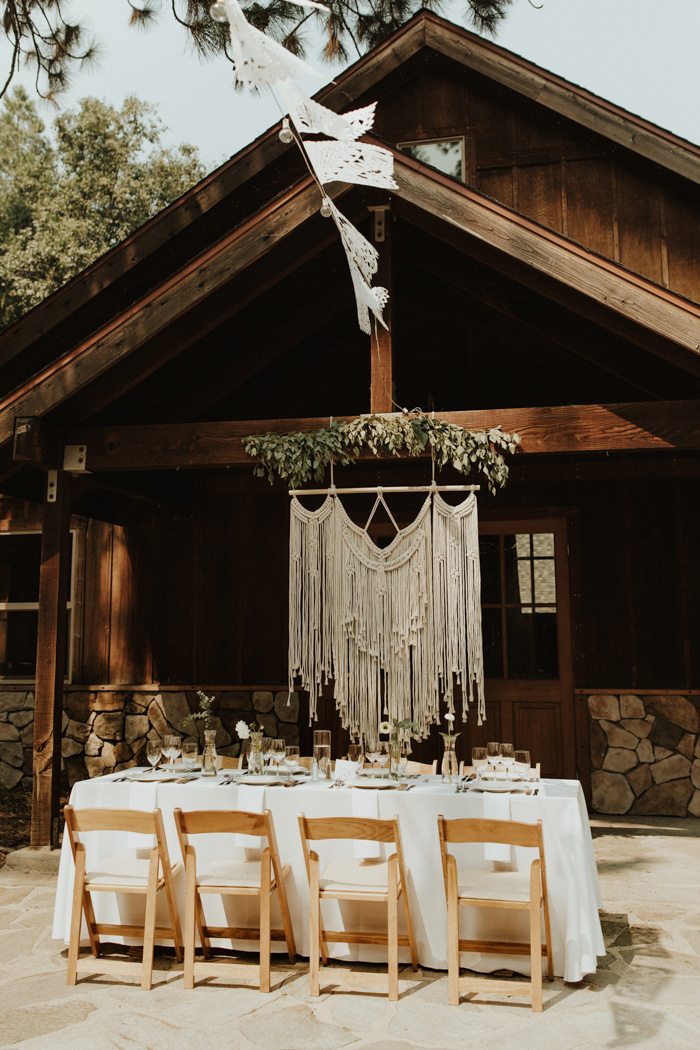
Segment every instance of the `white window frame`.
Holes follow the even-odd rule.
[[[74,617],[77,543],[78,543],[77,529],[71,527],[72,545],[68,599],[66,603],[66,609],[68,613],[66,647],[67,645],[67,664],[64,679],[66,683],[72,683],[74,651]],[[38,611],[40,602],[10,602],[0,601],[0,612]],[[0,544],[6,536],[26,535],[41,535],[41,528],[18,528],[15,523],[9,523],[10,528],[0,528]],[[35,682],[35,675],[26,676],[8,675],[0,674],[0,682],[22,684]]]

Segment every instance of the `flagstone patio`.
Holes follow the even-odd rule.
[[[154,989],[150,992],[105,976],[83,979],[75,988],[65,986],[65,947],[50,938],[55,874],[47,870],[24,870],[19,854],[0,871],[0,1048],[95,1050],[112,1047],[122,1050],[182,1050],[200,1046],[215,1050],[334,1050],[340,1048],[371,1050],[493,1050],[517,1046],[519,1050],[574,1050],[591,1047],[691,1048],[700,1046],[700,820],[691,818],[607,818],[592,821],[604,903],[602,919],[608,953],[596,972],[577,985],[546,981],[544,1014],[534,1015],[525,1000],[463,1001],[458,1009],[448,1007],[446,974],[404,969],[399,1003],[386,1001],[384,972],[379,967],[356,966],[351,977],[369,987],[309,998],[306,962],[276,969],[272,993],[263,996],[254,988],[224,986],[218,981],[185,993],[180,972],[165,957],[157,958]],[[345,983],[349,970],[337,964],[323,972],[326,988],[335,975]]]

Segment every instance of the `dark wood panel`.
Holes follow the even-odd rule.
[[[665,198],[665,205],[669,277],[669,284],[675,291],[695,301],[700,303],[700,254],[698,250],[698,233],[700,210],[699,204],[667,191]]]
[[[516,171],[517,183],[517,210],[537,222],[559,232],[563,232],[561,181],[561,166],[557,164],[518,167]]]
[[[616,171],[616,206],[619,236],[619,261],[626,268],[644,276],[659,284],[663,283],[662,256],[662,237],[660,189],[649,180],[619,166]]]
[[[113,527],[112,574],[111,638],[109,661],[109,680],[114,684],[145,683],[153,681],[151,641],[153,634],[153,577],[154,535],[150,516],[144,516],[138,523]]]
[[[86,535],[86,575],[85,586],[83,666],[81,680],[86,684],[109,682],[110,613],[112,574],[112,534],[114,526],[92,519],[88,524]]]
[[[614,258],[613,203],[612,174],[609,160],[596,158],[577,161],[566,161],[566,174],[567,230],[570,238],[609,258]]]
[[[514,179],[513,168],[505,168],[479,171],[475,178],[475,188],[481,193],[509,207],[514,207]]]
[[[155,680],[165,683],[196,682],[197,677],[194,659],[194,633],[197,616],[194,581],[195,573],[194,549],[195,537],[192,519],[175,517],[163,510],[156,517],[154,580],[154,610],[153,667]]]
[[[575,768],[571,763],[573,756],[568,755],[566,748],[562,746],[562,711],[561,704],[531,701],[525,702],[513,701],[513,741],[515,748],[524,748],[530,751],[532,763],[541,762],[541,776],[575,778]]]

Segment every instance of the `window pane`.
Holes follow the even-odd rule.
[[[534,574],[535,602],[542,604],[556,604],[555,562],[553,558],[537,558],[534,562]]]
[[[503,678],[502,625],[500,609],[482,609],[482,618],[483,651],[484,661],[484,673],[486,678]]]
[[[36,655],[38,611],[16,611],[14,612],[0,612],[0,674],[10,677],[31,677],[35,675],[36,667]]]
[[[532,534],[533,554],[537,557],[554,557],[554,534],[549,533],[545,534]]]
[[[481,582],[481,601],[486,604],[501,603],[500,564],[500,547],[498,535],[481,535],[479,539]]]
[[[463,139],[447,140],[437,142],[427,142],[408,145],[400,145],[402,150],[420,162],[428,165],[454,178],[464,181],[463,168]]]
[[[506,609],[508,656],[508,678],[550,679],[558,677],[557,628],[556,610],[536,606],[522,609]]]
[[[39,575],[41,544],[41,534],[28,534],[0,535],[0,602],[36,602],[39,597]]]
[[[532,603],[531,554],[531,534],[520,534],[518,535],[504,535],[505,584],[506,582],[506,603]]]

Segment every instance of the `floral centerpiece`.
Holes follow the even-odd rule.
[[[254,721],[247,723],[240,719],[235,726],[236,733],[241,740],[250,740],[250,750],[248,754],[248,764],[249,772],[254,773],[263,773],[262,743],[264,728],[262,725]]]
[[[199,689],[197,693],[200,710],[195,712],[191,712],[185,721],[185,726],[200,720],[204,722],[204,746],[202,754],[202,775],[215,775],[218,770],[218,758],[216,750],[216,729],[214,725],[213,705],[215,701],[213,696],[209,696]]]
[[[408,718],[380,722],[380,734],[390,734],[390,761],[391,775],[394,779],[398,779],[398,770],[402,746],[408,736],[418,730],[418,724]]]
[[[441,769],[443,782],[452,783],[458,771],[455,747],[456,740],[460,733],[454,733],[454,729],[455,715],[449,711],[445,716],[445,720],[448,724],[448,731],[439,733],[443,737],[444,745],[444,750]]]
[[[213,696],[209,696],[199,689],[196,694],[198,698],[200,710],[196,712],[192,712],[185,720],[185,725],[198,720],[203,720],[205,730],[211,730],[214,722],[213,707],[215,701]]]

